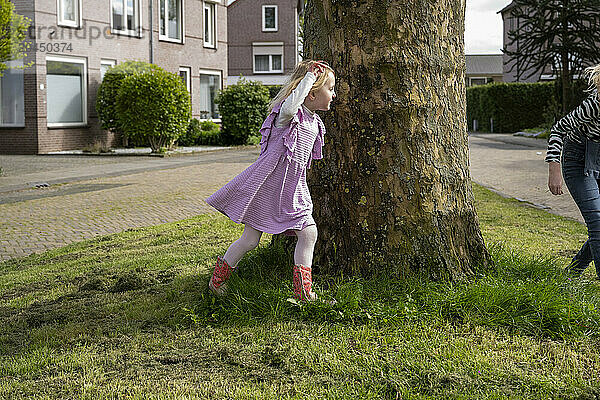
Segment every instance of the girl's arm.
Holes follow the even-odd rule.
[[[283,102],[277,118],[276,125],[278,127],[284,127],[290,122],[301,106],[316,80],[316,75],[312,72],[307,72],[302,80],[287,98]]]
[[[595,129],[583,129],[582,132],[591,140],[596,141],[600,141],[600,132],[597,127],[600,126],[600,109],[598,101],[598,94],[595,92],[582,102],[582,104],[570,113],[561,119],[552,127],[549,139],[547,153],[545,161],[560,163],[560,155],[562,150],[564,137],[570,133],[575,131],[585,126],[589,128],[596,127]]]

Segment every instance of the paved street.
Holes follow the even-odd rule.
[[[0,179],[0,261],[43,251],[97,236],[119,232],[128,229],[174,221],[211,211],[204,199],[255,160],[258,155],[258,148],[245,148],[165,158],[113,156],[0,156],[0,165],[4,172]],[[576,207],[569,195],[553,196],[546,189],[546,165],[543,161],[546,141],[504,135],[478,134],[470,136],[471,175],[474,181],[508,196],[523,199],[558,214],[581,220]]]
[[[131,228],[149,226],[179,220],[213,210],[203,200],[258,157],[258,149],[252,149],[212,152],[198,155],[164,158],[142,157],[40,156],[0,156],[0,163],[6,176],[0,177],[0,261],[43,251],[97,236],[119,232]],[[37,182],[57,183],[46,187],[13,191],[2,190],[16,185],[27,186]],[[73,183],[60,184],[62,177]],[[78,181],[78,176],[83,177],[83,181]]]

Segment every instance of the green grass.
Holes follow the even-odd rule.
[[[266,236],[261,247],[247,256],[230,283],[230,295],[220,300],[208,295],[205,287],[214,261],[241,232],[241,228],[220,215],[212,214],[160,226],[129,231],[0,264],[0,399],[76,399],[220,399],[355,398],[359,399],[500,398],[539,398],[592,399],[600,397],[600,285],[588,270],[582,279],[569,280],[561,270],[586,237],[584,225],[500,197],[475,185],[475,193],[481,226],[495,263],[469,282],[457,283],[434,282],[414,277],[402,282],[386,277],[367,279],[315,276],[318,291],[326,298],[338,300],[335,306],[321,303],[301,306],[291,302],[291,264],[283,250],[270,247]]]

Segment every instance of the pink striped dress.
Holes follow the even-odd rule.
[[[313,205],[306,180],[306,173],[313,159],[321,159],[325,128],[319,116],[301,106],[288,125],[280,128],[275,123],[281,104],[274,108],[263,124],[261,130],[261,152],[259,157],[254,163],[207,199],[207,203],[237,223],[247,224],[259,231],[274,234],[284,233],[293,236],[295,230],[301,230],[315,223],[312,215]]]

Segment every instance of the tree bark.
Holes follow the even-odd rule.
[[[469,172],[465,109],[464,0],[309,0],[306,9],[304,33],[305,57],[329,61],[336,73],[336,97],[331,111],[323,114],[327,130],[324,160],[314,163],[309,173],[309,184],[315,207],[314,216],[320,232],[314,262],[323,272],[361,275],[387,272],[402,276],[410,272],[423,272],[434,278],[462,279],[490,261],[483,240],[474,206]]]

